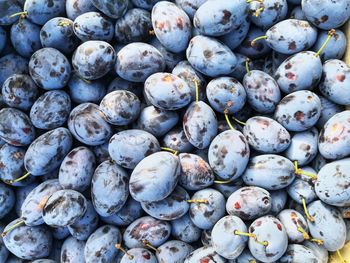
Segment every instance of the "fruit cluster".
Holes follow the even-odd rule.
[[[0,0],[0,234],[0,263],[231,263],[275,262],[308,263],[327,263],[330,256],[336,256],[339,262],[346,262],[342,249],[350,238],[350,116],[350,67],[341,60],[347,48],[346,36],[340,29],[350,18],[350,0],[344,0]]]

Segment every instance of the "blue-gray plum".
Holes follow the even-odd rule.
[[[89,148],[82,146],[76,148],[69,152],[62,162],[60,168],[58,177],[59,181],[63,188],[68,189],[72,189],[81,192],[85,191],[89,187],[91,183],[92,176],[94,172],[96,165],[96,161],[95,157],[93,153]]]
[[[202,101],[197,102],[192,102],[187,109],[183,118],[183,128],[187,138],[192,145],[199,149],[203,149],[208,147],[213,139],[217,134],[217,125],[218,127],[217,119],[215,113],[208,104]]]
[[[164,199],[159,201],[153,202],[142,202],[141,205],[144,211],[151,216],[157,219],[170,221],[177,219],[181,217],[187,213],[189,209],[189,203],[186,201],[189,200],[189,196],[185,189],[179,186],[177,186],[171,194]]]
[[[181,153],[179,157],[181,168],[181,172],[179,180],[179,184],[183,187],[188,190],[198,190],[203,189],[213,184],[214,180],[214,174],[210,166],[204,159],[197,155],[193,154],[185,153]]]
[[[96,158],[96,163],[99,164],[105,161],[110,159],[109,153],[108,152],[108,148],[109,144],[108,141],[104,143],[103,144],[91,147],[90,148],[93,152]]]
[[[139,8],[134,8],[129,10],[128,10],[124,16],[116,21],[115,28],[115,37],[117,41],[126,44],[134,42],[147,42],[150,38],[150,31],[152,30],[152,26],[151,15],[149,11]]]
[[[70,234],[70,233],[67,227],[52,227],[50,228],[54,239],[59,240],[63,240],[67,238]]]
[[[229,215],[220,219],[214,226],[212,230],[211,236],[212,240],[212,245],[214,249],[218,254],[227,259],[234,259],[238,257],[242,252],[247,245],[248,237],[236,234],[236,231],[243,232],[247,233],[247,228],[244,222],[238,217],[233,215]]]
[[[324,61],[326,61],[332,59],[342,59],[343,56],[346,50],[347,42],[345,34],[340,30],[336,29],[331,39],[327,44],[320,55],[320,58]],[[326,40],[329,36],[329,32],[327,31],[321,31],[318,33],[318,37],[316,42],[312,48],[312,50],[316,52],[320,50],[322,46],[326,41]]]
[[[236,179],[241,176],[245,169],[249,161],[250,151],[248,143],[246,139],[240,131],[234,130],[229,130],[221,133],[216,136],[211,143],[208,151],[208,155],[209,163],[214,173],[222,179],[227,180],[232,180]],[[235,148],[229,147],[234,140],[235,144]]]
[[[263,28],[267,28],[272,26],[278,22],[286,18],[288,10],[288,5],[287,0],[264,0],[263,2],[255,1],[250,2],[249,9],[252,14],[250,18],[253,23],[258,26]],[[261,8],[263,8],[261,12],[257,12]]]
[[[215,77],[231,73],[237,65],[237,59],[234,53],[225,45],[217,40],[216,39],[200,35],[199,35],[192,38],[189,43],[188,47],[186,51],[186,56],[189,62],[193,67],[193,68],[206,75],[210,77]]]
[[[59,167],[64,158],[68,153],[72,147],[73,139],[71,134],[68,129],[64,128],[57,128],[43,134],[35,139],[31,144],[27,150],[24,159],[24,164],[27,171],[33,175],[42,175],[50,172],[54,170]]]
[[[105,17],[99,12],[87,12],[78,16],[74,21],[73,25],[73,29],[75,34],[80,40],[85,41],[94,40],[98,40],[110,42],[113,38],[114,34],[114,28],[112,22]]]
[[[153,253],[148,250],[144,248],[133,248],[129,250],[127,250],[127,254],[124,254],[124,255],[121,253],[117,256],[122,255],[120,261],[116,261],[122,263],[158,263],[158,261],[156,257]]]
[[[283,209],[277,216],[277,217],[281,222],[285,228],[286,232],[287,232],[288,238],[291,243],[300,243],[310,238],[308,234],[308,225],[306,220],[298,211],[291,209]]]
[[[276,107],[278,103],[281,99],[281,93],[278,85],[276,81],[268,74],[262,71],[258,70],[252,70],[244,76],[243,85],[247,94],[247,101],[252,108],[256,111],[260,113],[270,113],[274,112]]]
[[[347,0],[329,1],[324,2],[316,0],[302,0],[301,3],[302,9],[305,14],[306,18],[310,21],[316,26],[321,29],[327,30],[340,27],[349,19],[350,15],[350,4]]]
[[[40,258],[47,257],[50,253],[52,245],[52,236],[50,231],[48,227],[44,226],[27,226],[22,224],[16,227],[10,231],[3,237],[3,241],[7,249],[13,254],[18,257],[22,259],[29,260],[34,260]],[[5,231],[16,224],[20,222],[21,219],[16,219],[7,225],[4,230]]]
[[[304,199],[306,203],[309,203],[317,199],[317,195],[316,195],[314,187],[313,182],[309,180],[304,180],[304,178],[296,178],[287,188],[287,192],[290,198],[299,204],[302,204],[303,200]],[[312,173],[316,172],[312,169],[307,167],[303,167],[303,171]]]
[[[31,22],[27,19],[19,19],[19,21],[15,23],[11,26],[10,37],[12,45],[19,55],[29,58],[33,53],[42,47],[40,39],[40,31],[41,27]]]
[[[72,190],[67,190],[65,189],[54,192],[48,199],[43,209],[42,215],[44,220],[46,224],[55,227],[62,227],[70,225],[74,223],[83,216],[87,209],[88,204],[86,198],[80,193],[76,191]]]
[[[26,0],[24,4],[23,10],[26,12],[26,17],[31,21],[36,24],[40,25],[44,25],[47,21],[55,17],[58,17],[64,15],[65,11],[65,1],[57,0],[48,1],[44,0]]]
[[[350,131],[350,123],[347,121],[350,117],[350,111],[343,111],[336,114],[327,121],[320,133],[319,139],[318,143],[319,151],[324,158],[329,159],[340,159],[345,157],[349,155],[350,153],[349,141],[350,137],[348,135]]]
[[[189,87],[191,93],[192,101],[196,101],[196,84],[198,87],[198,99],[201,100],[205,100],[206,96],[205,92],[206,88],[206,81],[202,74],[195,70],[187,60],[183,60],[176,64],[176,65],[172,70],[172,74],[173,74],[179,77],[185,81]]]
[[[165,48],[174,53],[178,53],[186,49],[189,41],[191,37],[191,22],[189,18],[185,12],[180,8],[171,2],[166,1],[162,1],[155,4],[152,9],[152,13],[151,17],[155,35]]]
[[[178,127],[171,130],[162,138],[161,142],[163,146],[174,150],[180,152],[187,153],[185,152],[190,152],[192,151],[194,147],[193,146],[188,140],[182,128],[183,127]]]
[[[35,187],[27,196],[22,204],[20,213],[21,215],[21,219],[24,220],[25,224],[29,226],[34,226],[44,224],[44,219],[43,221],[42,215],[43,209],[48,199],[51,195],[57,191],[62,190],[62,187],[57,179],[51,179],[44,182]]]
[[[90,236],[86,242],[84,250],[85,263],[97,263],[112,262],[119,252],[115,247],[115,244],[119,244],[121,242],[122,238],[120,231],[117,227],[109,225],[105,225],[100,227],[93,233]]]
[[[142,98],[143,87],[143,83],[141,83],[131,82],[119,77],[114,78],[109,84],[107,88],[107,93],[118,90],[125,90],[129,91],[133,93],[140,98],[141,96]]]
[[[37,182],[33,182],[31,183],[26,185],[22,187],[17,188],[15,193],[16,195],[16,196],[15,210],[18,217],[21,217],[21,209],[22,205],[27,197],[31,191],[39,185]],[[34,177],[29,177],[32,178]]]
[[[30,117],[31,121],[35,127],[40,129],[49,130],[62,126],[67,120],[71,110],[71,100],[69,95],[65,91],[59,90],[53,90],[45,93],[38,98],[33,105],[30,110]]]
[[[29,63],[29,71],[30,75],[36,84],[40,87],[46,90],[59,89],[65,87],[69,80],[71,72],[71,68],[69,60],[59,51],[53,48],[42,48],[35,52],[31,57]]]
[[[310,241],[305,241],[301,244],[308,248],[312,250],[314,254],[318,259],[318,262],[321,263],[327,263],[329,258],[329,253],[323,245],[318,245],[317,243]]]
[[[28,60],[18,55],[12,53],[1,57],[0,60],[0,86],[2,87],[3,84],[5,80],[9,77],[14,74],[28,74]]]
[[[127,125],[135,121],[138,117],[140,113],[141,107],[141,103],[139,99],[136,95],[129,91],[121,90],[116,90],[118,91],[113,91],[107,94],[102,100],[99,107],[102,112],[105,116],[106,121],[110,123],[110,124],[122,126],[123,125]]]
[[[147,156],[153,153],[160,151],[160,146],[158,140],[151,134],[142,130],[132,129],[122,131],[112,136],[109,142],[108,149],[111,158],[119,165],[125,168],[130,169],[135,168],[138,163]]]
[[[191,92],[189,87],[186,82],[177,76],[169,73],[155,73],[148,77],[145,82],[144,87],[144,92],[146,99],[156,107],[166,110],[177,110],[184,107],[190,103],[191,99]]]
[[[350,206],[350,191],[348,178],[350,169],[350,158],[346,158],[344,159],[335,161],[327,164],[321,168],[317,175],[317,179],[315,183],[315,191],[318,197],[324,202],[330,205],[343,207],[346,206]]]
[[[291,142],[291,137],[288,131],[284,127],[274,120],[270,118],[259,116],[255,116],[247,120],[246,124],[243,129],[243,133],[247,139],[248,142],[251,147],[256,150],[263,153],[278,153],[282,152],[288,148]]]
[[[51,19],[44,24],[40,31],[40,39],[42,47],[49,47],[54,48],[65,54],[71,54],[79,44],[79,39],[75,35],[73,29],[73,21],[67,18],[63,17],[56,17]]]
[[[120,50],[117,54],[117,60],[115,65],[115,69],[118,75],[124,79],[129,81],[138,82],[143,82],[151,75],[157,72],[162,72],[165,68],[165,61],[163,56],[156,48],[149,44],[140,42],[136,42],[127,45]]]
[[[4,108],[0,110],[0,135],[1,139],[13,146],[25,146],[30,144],[35,138],[35,129],[30,120],[27,114],[26,114],[21,111],[14,108]]]
[[[153,106],[148,106],[141,110],[139,118],[135,124],[134,128],[143,130],[150,133],[156,137],[160,137],[164,135],[174,127],[178,123],[179,117],[178,113],[175,111],[169,111],[160,109]]]
[[[237,48],[241,45],[243,41],[246,37],[248,33],[250,26],[250,21],[246,20],[244,20],[241,25],[231,31],[220,37],[220,40],[231,49],[233,50]]]
[[[220,36],[225,34],[239,27],[245,20],[249,12],[248,11],[249,6],[245,0],[229,1],[215,0],[213,1],[207,1],[200,6],[197,10],[194,15],[193,22],[194,26],[198,29],[201,34],[211,36]]]
[[[34,103],[37,97],[39,92],[38,88],[34,82],[29,75],[23,74],[14,74],[5,80],[2,86],[2,99],[8,106],[16,108],[22,110],[26,111],[30,109]]]
[[[266,41],[269,46],[274,50],[280,53],[285,54],[294,54],[307,49],[313,46],[317,39],[317,31],[308,21],[293,19],[286,19],[276,24],[266,31]],[[285,29],[288,28],[288,30]]]
[[[171,226],[169,222],[159,220],[149,216],[145,216],[140,218],[136,220],[127,227],[123,235],[123,239],[127,247],[132,248],[140,248],[144,247],[144,243],[145,241],[152,245],[152,246],[157,247],[161,245],[166,242],[170,235],[171,231]]]
[[[90,201],[87,201],[87,208],[85,213],[78,219],[72,224],[71,224],[67,227],[70,234],[75,238],[79,240],[87,240],[92,233],[93,232],[94,232],[98,225],[99,219],[99,217],[92,204]]]
[[[66,13],[68,18],[72,20],[73,20],[80,15],[91,11],[97,11],[96,7],[93,5],[91,0],[66,0]]]
[[[72,57],[72,64],[74,69],[78,75],[85,79],[90,80],[94,80],[102,77],[106,75],[113,67],[115,63],[116,57],[116,53],[112,46],[108,43],[104,41],[95,40],[91,40],[85,42],[79,46],[75,51]]]
[[[187,243],[191,243],[196,241],[200,239],[201,233],[201,229],[200,229],[192,222],[188,213],[181,217],[182,218],[176,219],[171,221],[171,234],[177,239]]]
[[[294,181],[295,175],[295,170],[294,166],[292,162],[286,158],[278,155],[268,154],[264,155],[258,155],[250,159],[248,166],[242,176],[244,182],[248,185],[256,186],[261,187],[267,190],[275,190],[282,189],[286,187]]]
[[[192,202],[190,206],[189,214],[192,221],[196,226],[202,229],[207,230],[212,228],[216,223],[218,221],[224,216],[225,212],[225,198],[218,190],[207,188],[202,190],[195,192],[191,198]]]
[[[306,90],[301,90],[292,93],[284,97],[279,103],[274,114],[274,118],[289,131],[304,131],[314,126],[317,122],[320,116],[321,112],[321,102],[318,96],[314,93],[310,91]]]
[[[289,244],[285,253],[279,260],[279,262],[283,263],[292,262],[298,263],[307,262],[316,262],[320,261],[318,259],[311,249],[299,244]]]
[[[179,178],[181,170],[179,158],[173,154],[168,152],[158,152],[150,155],[140,161],[134,169],[130,177],[129,187],[131,196],[137,201],[142,202],[150,202],[159,201],[170,195],[170,193],[174,190]]]
[[[106,15],[114,19],[117,19],[123,16],[127,10],[129,2],[128,0],[111,0],[113,1],[107,0],[91,0],[92,4]]]
[[[255,235],[257,239],[251,238],[249,239],[248,244],[250,250],[253,256],[261,261],[266,262],[274,262],[278,260],[284,254],[287,249],[288,243],[288,237],[285,228],[280,221],[276,218],[270,215],[256,219],[249,227],[249,232]],[[268,243],[261,244],[265,242]]]
[[[226,259],[222,257],[217,253],[216,252],[212,246],[204,246],[195,250],[187,256],[184,262],[185,263],[200,262],[204,262],[213,263],[211,262],[220,263],[226,263],[227,261]]]
[[[73,237],[68,237],[63,243],[61,251],[61,263],[85,263],[84,255],[85,241],[81,241],[76,239]]]
[[[279,86],[282,91],[288,94],[300,90],[312,90],[318,84],[321,79],[322,75],[322,63],[320,58],[314,52],[310,51],[303,51],[292,56],[286,59],[277,69],[274,76]]]
[[[0,11],[1,9],[0,16],[0,25],[10,25],[14,23],[14,22],[18,20],[18,16],[10,17],[12,14],[23,11],[22,10],[22,8],[19,2],[14,0],[1,0],[0,3]]]
[[[159,252],[155,254],[158,260],[158,262],[163,262],[172,263],[181,262],[194,250],[192,246],[182,241],[175,240],[171,240],[163,244],[159,247],[157,248]]]
[[[339,210],[331,206],[326,204],[319,200],[310,203],[307,207],[308,211],[310,215],[314,220],[313,222],[308,221],[310,233],[314,238],[322,240],[325,248],[329,251],[335,251],[341,249],[345,245],[346,237],[346,226],[341,214]]]
[[[322,80],[321,81],[319,87],[320,92],[328,99],[338,104],[343,105],[350,105],[349,85],[350,81],[350,69],[348,65],[344,62],[336,59],[332,59],[325,62],[323,66]]]
[[[83,103],[74,108],[71,112],[68,121],[68,127],[74,137],[79,141],[85,144],[93,146],[100,145],[108,141],[112,134],[112,129],[110,125],[105,121],[103,114],[99,109],[98,105],[91,103]]]
[[[246,186],[239,189],[230,195],[226,203],[226,210],[229,215],[236,216],[244,220],[252,220],[267,214],[271,211],[271,198],[269,192],[259,187],[250,186]]]
[[[318,152],[318,138],[319,134],[317,128],[310,128],[312,129],[302,132],[296,133],[292,136],[290,145],[284,153],[284,156],[293,161],[297,161],[299,166],[303,166],[308,164],[314,159]]]
[[[126,202],[122,208],[117,212],[113,214],[110,216],[105,217],[100,215],[100,219],[104,222],[108,224],[119,226],[127,226],[137,219],[140,218],[143,213],[143,210],[140,203],[136,201],[131,197],[129,196],[128,200]]]
[[[0,219],[4,218],[14,207],[16,198],[15,194],[12,188],[2,183],[0,183]]]
[[[220,192],[226,197],[224,198],[229,198],[231,194],[239,189],[243,186],[243,182],[242,178],[239,178],[230,182],[224,181],[226,183],[214,183],[214,188]]]
[[[242,84],[235,79],[230,77],[221,77],[212,80],[208,84],[206,88],[206,94],[210,104],[215,110],[221,113],[227,112],[227,114],[232,114],[237,112],[242,109],[246,101],[246,92]]]
[[[129,177],[127,173],[123,168],[109,160],[107,160],[99,165],[96,169],[92,178],[91,188],[91,192],[92,200],[96,212],[102,216],[109,216],[117,212],[122,208],[126,201],[129,195],[128,186]]]
[[[324,126],[328,120],[336,114],[341,112],[345,110],[344,106],[337,104],[324,97],[320,95],[319,96],[319,97],[321,101],[321,114],[319,119],[316,125],[319,130],[321,130]]]
[[[296,5],[292,10],[291,8],[290,14],[290,18],[292,18],[300,20],[307,20],[307,19],[304,12],[303,11],[301,5]],[[293,1],[291,0],[287,0],[288,2]],[[301,2],[301,0],[295,0]],[[300,4],[299,2],[298,4]]]
[[[74,73],[71,77],[67,85],[68,85],[69,89],[70,96],[72,101],[78,104],[89,102],[99,103],[106,94],[106,89],[105,85],[101,79],[97,80],[86,80],[79,76],[78,74]]]

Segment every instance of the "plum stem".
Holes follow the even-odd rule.
[[[315,55],[315,57],[319,57],[320,55],[324,50],[331,39],[335,34],[336,33],[335,29],[331,29],[328,33],[328,36],[326,40],[321,47],[317,52]]]
[[[60,21],[58,24],[58,26],[65,27],[70,25],[72,24],[68,21]]]
[[[208,202],[208,200],[206,199],[194,199],[190,200],[186,200],[186,202],[191,203],[198,203],[196,204],[201,203],[207,204]]]
[[[158,249],[151,245],[149,241],[145,240],[142,240],[143,245],[153,250],[157,253],[159,253]]]
[[[246,3],[250,3],[256,1],[261,3],[264,1],[262,0],[246,0]]]
[[[198,81],[195,79],[193,80],[195,84],[196,94],[196,104],[198,104],[199,100],[199,92]]]
[[[295,174],[300,175],[304,175],[309,177],[313,180],[317,180],[317,175],[313,173],[305,171],[304,171],[300,168],[298,166],[298,162],[296,161],[294,161]]]
[[[314,218],[310,215],[307,209],[306,202],[305,198],[303,196],[302,199],[301,199],[304,211],[304,212],[306,216],[309,221],[314,222]]]
[[[214,183],[217,184],[228,184],[232,182],[232,180],[225,180],[221,181],[219,180],[215,180]]]
[[[155,31],[152,29],[153,30],[149,30],[149,35],[153,35],[151,36],[155,35]]]
[[[346,263],[346,262],[341,254],[339,250],[336,251],[338,258],[339,258],[341,263]]]
[[[11,231],[17,227],[18,227],[24,224],[25,222],[23,219],[19,221],[11,226],[5,230],[3,232],[1,235],[3,237],[4,237]]]
[[[248,76],[251,76],[251,72],[249,68],[249,63],[251,62],[250,58],[246,58],[245,65],[245,66]]]
[[[236,235],[246,236],[252,238],[258,243],[264,246],[268,246],[269,242],[268,244],[268,241],[260,241],[258,240],[256,235],[252,233],[240,232],[242,231],[235,230],[234,233]]]
[[[172,153],[175,155],[179,154],[177,153],[179,152],[170,148],[165,147],[161,147],[161,149]]]
[[[323,245],[324,243],[324,241],[320,239],[313,238],[309,240],[312,242],[317,243],[317,245]]]
[[[9,180],[8,183],[11,184],[16,183],[14,182],[19,182],[25,179],[30,176],[30,174],[32,173],[28,172],[22,176],[18,178],[13,180]]]
[[[303,234],[303,238],[306,240],[310,239],[310,237],[308,233],[301,227],[299,227],[301,226],[297,227],[297,231],[298,231]]]
[[[259,15],[263,12],[265,8],[263,7],[261,7],[256,10],[255,11],[253,14],[255,17],[259,17]]]
[[[120,250],[125,254],[127,255],[129,260],[133,260],[134,258],[134,256],[128,253],[121,245],[122,244],[115,244],[115,247],[119,250]]]
[[[226,108],[224,112],[224,113],[226,121],[228,125],[231,130],[235,130],[233,126],[230,121],[228,114],[228,110]]]
[[[239,120],[234,117],[232,117],[233,120],[240,124],[244,126],[246,125],[246,123]]]
[[[255,46],[256,42],[260,40],[266,39],[269,37],[265,35],[266,36],[261,36],[256,38],[251,41],[251,46]]]
[[[13,14],[7,17],[12,18],[18,16],[24,17],[28,15],[28,12],[26,11],[20,11],[22,12],[18,12]]]

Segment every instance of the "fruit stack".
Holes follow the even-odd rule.
[[[0,263],[28,262],[45,263],[223,263],[281,262],[304,263],[350,262],[350,162],[350,109],[350,55],[344,56],[350,36],[350,26],[344,26],[350,18],[350,0],[0,0],[0,234]]]

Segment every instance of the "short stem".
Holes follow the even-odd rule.
[[[258,241],[257,236],[255,235],[256,234],[243,232],[236,230],[235,229],[234,234],[237,235],[246,236],[252,238],[258,243],[264,246],[267,246],[268,245],[268,241]]]
[[[149,33],[149,35],[153,35],[151,36],[155,35],[155,31],[154,30],[150,30]]]
[[[250,58],[246,58],[245,65],[245,66],[248,76],[251,76],[251,72],[249,68],[249,63],[251,62]]]
[[[162,150],[170,152],[174,154],[175,155],[179,154],[177,153],[179,152],[170,148],[165,147],[161,147]]]
[[[301,227],[297,227],[297,229],[299,232],[303,234],[303,238],[306,240],[310,239],[310,237],[308,233]]]
[[[28,12],[26,11],[20,11],[22,12],[18,12],[13,14],[7,17],[12,18],[18,16],[27,16],[28,14]]]
[[[116,244],[115,247],[119,250],[120,250],[125,254],[128,256],[129,260],[133,260],[134,256],[128,253],[121,245],[122,244]]]
[[[198,104],[199,100],[199,90],[198,81],[195,79],[193,80],[195,84],[195,87],[196,91],[195,89],[196,93],[196,104]]]
[[[317,180],[317,175],[313,173],[305,171],[304,171],[298,167],[298,162],[296,161],[294,161],[295,174],[300,175],[304,175],[309,177],[313,180]]]
[[[269,38],[265,35],[266,36],[262,36],[258,37],[251,41],[251,45],[254,46],[255,45],[257,41]]]
[[[258,16],[264,11],[264,7],[261,7],[255,11],[253,15],[256,17],[260,17]]]
[[[224,112],[225,118],[228,125],[231,130],[234,130],[234,128],[230,121],[228,114],[228,110],[226,109]]]
[[[315,55],[315,57],[321,56],[320,55],[326,47],[329,42],[336,32],[335,29],[331,29],[328,33],[328,36],[326,40],[321,47],[317,52]]]
[[[9,232],[18,227],[24,224],[26,222],[23,220],[21,220],[11,226],[7,229],[5,230],[4,231],[1,235],[3,237],[5,237]]]
[[[145,240],[142,240],[143,245],[153,250],[157,253],[159,252],[158,249],[151,245],[149,241]]]
[[[60,21],[58,24],[58,26],[59,26],[65,27],[70,25],[72,24],[68,21]]]
[[[20,177],[16,179],[12,180],[9,181],[9,184],[12,184],[16,182],[19,182],[25,179],[30,176],[30,172],[27,172],[27,173]]]
[[[304,211],[304,212],[306,216],[309,221],[314,222],[314,218],[310,215],[307,209],[305,198],[301,197],[303,198],[301,199]]]
[[[342,256],[339,250],[336,251],[338,258],[339,258],[341,263],[346,263],[346,262]]]
[[[311,240],[310,238],[310,241],[318,244],[319,245],[323,245],[324,243],[324,241],[319,239],[312,238]]]
[[[215,180],[214,183],[217,184],[228,184],[232,182],[232,180],[226,180],[222,181],[218,180]]]
[[[207,204],[208,202],[208,200],[206,199],[192,199],[190,200],[186,200],[186,202],[191,203],[202,203]]]
[[[244,126],[246,125],[246,123],[239,120],[233,117],[231,118],[236,121],[238,123]]]

